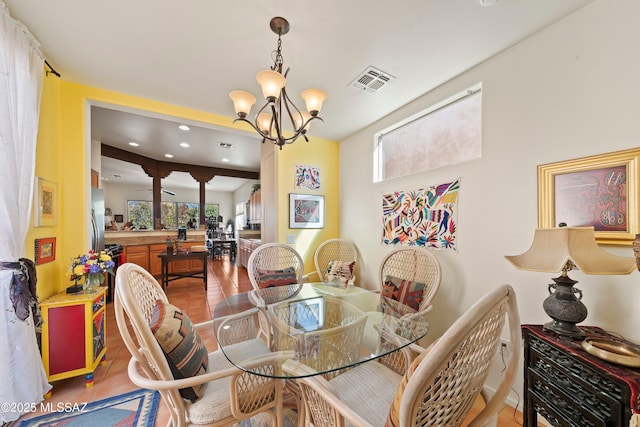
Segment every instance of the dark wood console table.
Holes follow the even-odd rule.
[[[187,251],[180,251],[171,253],[163,252],[158,255],[162,262],[162,277],[161,279],[163,288],[168,286],[168,282],[186,277],[202,278],[205,286],[205,291],[207,288],[207,266],[208,252],[206,251],[197,252]],[[194,259],[201,259],[203,264],[203,271],[193,271],[185,272],[169,271],[169,264],[174,261],[185,260],[191,260]]]
[[[640,369],[626,367],[610,363],[589,354],[581,346],[581,341],[573,341],[559,338],[556,334],[543,331],[542,325],[522,325],[524,344],[524,427],[537,427],[537,414],[542,415],[551,425],[559,427],[620,426],[629,427],[640,426]],[[581,326],[588,336],[612,339],[617,339],[599,328]]]

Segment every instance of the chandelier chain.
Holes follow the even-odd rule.
[[[278,36],[277,48],[274,52],[275,54],[274,65],[270,68],[274,71],[280,72],[282,74],[283,63],[282,50],[282,41],[280,36]]]

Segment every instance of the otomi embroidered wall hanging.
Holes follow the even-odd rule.
[[[383,211],[383,243],[392,245],[403,244],[443,249],[457,250],[456,239],[457,209],[457,200],[460,187],[460,178],[453,181],[412,191],[397,191],[393,193],[383,195],[382,205]]]

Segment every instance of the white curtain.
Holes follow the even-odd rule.
[[[25,240],[30,224],[34,185],[35,153],[40,101],[44,71],[43,57],[39,49],[39,44],[26,28],[11,17],[5,3],[0,0],[0,201],[0,262],[16,262],[25,255]],[[23,320],[18,319],[10,297],[10,293],[15,270],[0,268],[0,424],[15,420],[28,410],[30,404],[39,403],[51,387],[47,381],[37,343],[32,315]]]

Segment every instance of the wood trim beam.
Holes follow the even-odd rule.
[[[144,156],[104,144],[101,144],[101,155],[123,161],[140,165],[147,174],[152,177],[166,178],[171,173],[175,171],[180,172],[188,172],[197,182],[208,182],[215,176],[223,176],[248,179],[259,179],[259,172],[248,171],[179,163],[160,161]]]

